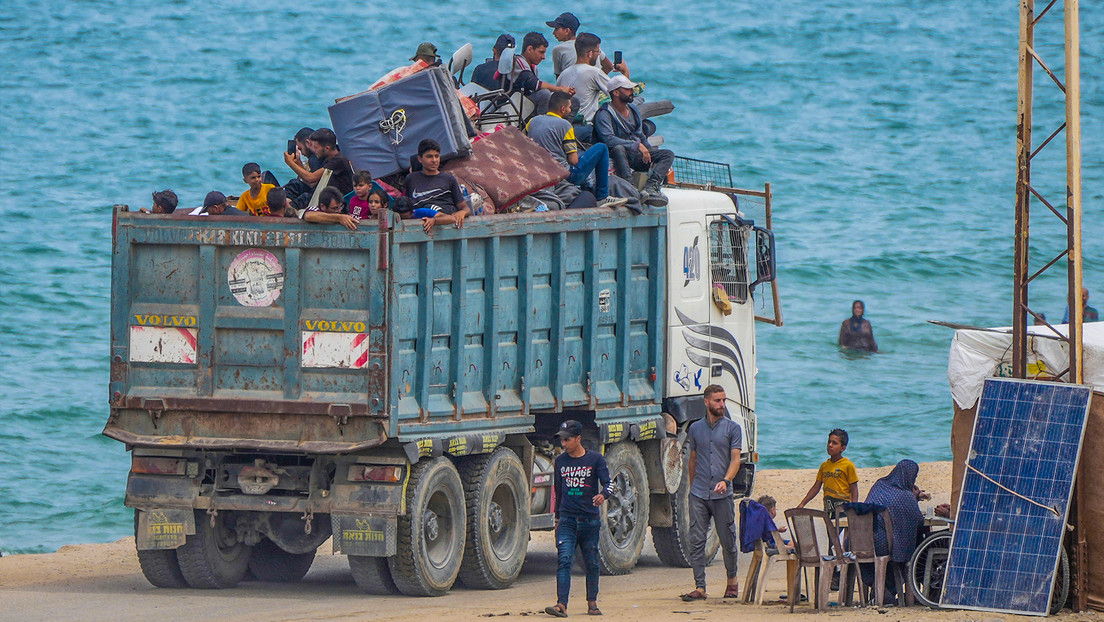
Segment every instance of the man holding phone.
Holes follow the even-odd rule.
[[[575,88],[575,98],[579,104],[579,111],[585,121],[591,122],[598,108],[601,95],[609,92],[611,77],[594,64],[602,53],[600,48],[601,38],[591,33],[580,33],[574,42],[576,53],[576,62],[561,73],[557,81],[557,85]],[[630,77],[628,68],[622,60],[612,66],[627,79]],[[580,135],[579,139],[590,142],[585,136]]]
[[[577,54],[574,44],[578,30],[581,23],[575,15],[566,11],[553,20],[546,22],[547,26],[553,28],[553,36],[559,43],[550,50],[553,62],[554,75],[557,79],[563,71],[575,63]],[[608,74],[613,70],[616,64],[620,63],[620,59],[615,59],[612,63],[605,54],[600,53],[596,62],[604,73]]]

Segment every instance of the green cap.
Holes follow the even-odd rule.
[[[419,45],[415,54],[410,60],[416,60],[421,56],[429,56],[435,59],[439,59],[436,46],[429,42],[424,42]]]

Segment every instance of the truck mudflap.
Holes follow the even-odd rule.
[[[349,453],[380,446],[388,437],[380,419],[352,414],[341,408],[328,415],[305,416],[297,414],[116,409],[103,430],[104,435],[130,445],[150,447],[166,447],[217,450],[253,450],[328,454]]]
[[[162,509],[139,510],[136,532],[136,549],[141,550],[162,550],[178,548],[185,543],[186,536],[195,534],[195,523],[192,509],[180,509],[160,508]]]
[[[376,557],[388,557],[396,554],[397,540],[397,516],[360,516],[331,514],[333,533],[333,547],[335,553],[339,552],[348,555]]]

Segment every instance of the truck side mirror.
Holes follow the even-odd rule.
[[[755,254],[756,278],[749,288],[753,290],[759,283],[773,282],[776,278],[775,238],[772,230],[760,227],[753,227],[755,234]]]

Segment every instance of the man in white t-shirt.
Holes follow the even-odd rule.
[[[561,73],[556,83],[560,86],[573,87],[575,91],[575,98],[579,105],[579,111],[585,121],[591,122],[598,108],[601,95],[609,92],[610,77],[594,64],[600,53],[600,38],[591,33],[580,33],[574,42],[576,53],[576,62]],[[629,78],[629,71],[626,64],[623,62],[615,67],[624,77]]]

